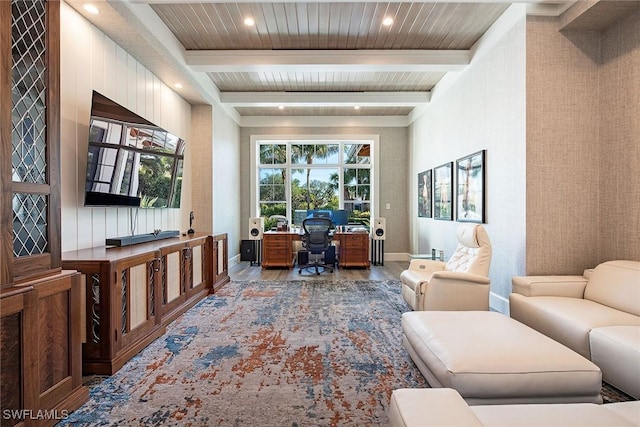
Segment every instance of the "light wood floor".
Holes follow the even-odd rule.
[[[327,272],[321,273],[318,277],[312,269],[303,272],[299,275],[297,266],[290,270],[285,268],[281,269],[273,268],[265,269],[255,264],[252,267],[248,261],[243,261],[229,269],[229,274],[232,280],[316,280],[320,279],[337,281],[344,280],[399,280],[401,272],[408,267],[408,262],[396,261],[385,261],[384,266],[372,266],[368,269],[360,268],[336,268],[333,273]]]

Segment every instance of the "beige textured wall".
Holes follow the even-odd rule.
[[[221,106],[213,105],[213,159],[212,166],[213,188],[213,232],[226,232],[229,240],[229,259],[240,253],[239,243],[240,237],[245,238],[241,231],[246,230],[246,222],[241,215],[241,202],[246,196],[241,190],[240,176],[247,170],[240,167],[242,155],[240,137],[240,126],[230,118]]]
[[[600,40],[597,32],[584,32],[565,35],[557,31],[557,18],[527,17],[527,55],[526,78],[527,105],[526,196],[526,274],[575,274],[595,265],[598,260],[599,230],[599,141],[598,110],[599,100],[597,59],[600,49]]]
[[[408,162],[408,128],[396,127],[380,128],[362,127],[338,128],[316,128],[276,127],[270,128],[246,127],[241,129],[241,171],[250,171],[250,141],[251,135],[276,135],[280,134],[295,135],[352,135],[356,134],[379,135],[380,160],[379,199],[380,216],[385,216],[388,232],[387,239],[385,243],[385,253],[406,253],[409,249],[409,226],[406,220],[408,213],[408,192],[406,178],[406,173]],[[250,214],[250,193],[249,172],[241,174],[241,189],[243,195],[240,218],[243,224],[241,239],[246,239],[247,225]],[[386,203],[391,203],[391,209],[385,210]]]
[[[602,33],[602,51],[600,81],[600,170],[600,224],[601,236],[599,244],[599,260],[622,259],[640,260],[640,10]]]
[[[640,76],[639,42],[640,36],[639,13],[634,14],[602,31],[558,32],[555,18],[529,17],[527,23],[527,213],[526,274],[577,274],[604,261],[612,259],[640,259],[640,215],[639,142]]]

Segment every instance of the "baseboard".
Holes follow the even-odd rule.
[[[229,258],[228,262],[229,266],[230,267],[238,264],[242,261],[240,261],[241,255],[239,254]]]
[[[405,253],[384,253],[384,260],[387,261],[409,261],[409,255]]]
[[[509,315],[509,300],[492,292],[491,292],[489,296],[490,305],[490,309],[504,314]]]

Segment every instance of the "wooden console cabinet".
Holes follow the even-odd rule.
[[[227,260],[220,257],[219,250],[225,258],[227,239],[225,233],[210,235],[202,233],[124,247],[109,248],[103,247],[66,252],[62,256],[63,268],[72,268],[80,272],[84,291],[83,330],[83,369],[84,373],[112,374],[120,369],[124,363],[165,332],[167,325],[207,295],[228,282]]]
[[[62,270],[58,274],[36,277],[0,292],[1,319],[0,324],[0,346],[2,383],[1,392],[2,410],[31,410],[34,417],[40,409],[54,415],[49,419],[32,419],[26,412],[13,418],[12,413],[4,413],[0,425],[53,425],[57,421],[54,416],[79,408],[88,398],[88,390],[82,383],[81,361],[82,357],[80,320],[81,314],[80,273]]]
[[[358,267],[369,268],[370,266],[369,255],[369,235],[365,233],[334,233],[333,240],[338,242],[339,246],[339,267]]]

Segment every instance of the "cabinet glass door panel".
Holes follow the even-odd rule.
[[[166,284],[166,302],[169,303],[181,295],[181,252],[173,252],[166,255],[166,270],[165,274]]]
[[[133,329],[148,320],[148,280],[147,273],[148,269],[146,264],[142,264],[130,268],[130,277],[129,281],[130,293],[130,329]]]
[[[202,246],[196,246],[192,248],[192,270],[193,278],[191,286],[194,287],[200,284],[204,281],[203,274],[203,255]]]

